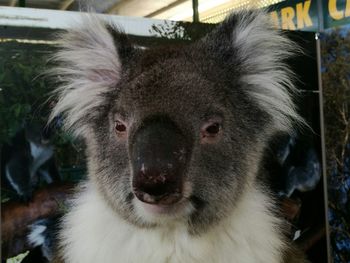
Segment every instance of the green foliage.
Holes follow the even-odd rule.
[[[324,109],[326,121],[326,140],[327,156],[328,162],[336,160],[339,168],[343,167],[343,163],[346,145],[349,139],[350,129],[350,64],[350,31],[342,31],[339,29],[330,32],[322,41],[322,64],[323,72],[322,76],[324,99]],[[328,163],[328,167],[332,167],[332,164]],[[327,174],[331,174],[329,170]]]
[[[193,40],[191,41],[198,39],[202,37],[213,29],[214,25],[210,24],[204,24],[174,21],[165,21],[161,24],[153,25],[152,26],[150,33],[162,38],[177,40],[182,40],[180,41],[188,40],[186,41]]]
[[[24,252],[26,253],[22,253],[18,255],[17,256],[6,260],[6,263],[18,263],[22,262],[22,261],[29,253],[29,251]]]
[[[324,36],[322,40],[322,72],[324,103],[325,131],[326,145],[327,169],[328,195],[328,217],[330,228],[331,240],[334,262],[350,262],[350,227],[349,223],[350,215],[350,191],[349,193],[350,180],[350,112],[350,28],[345,28],[341,29],[328,31]]]
[[[0,146],[5,142],[9,142],[16,132],[23,127],[25,123],[29,124],[38,124],[41,128],[46,125],[51,104],[54,103],[50,100],[50,93],[54,87],[52,82],[47,78],[43,76],[48,67],[47,61],[49,57],[53,52],[55,48],[50,45],[38,44],[27,44],[15,42],[0,43],[0,55],[2,59],[0,61],[0,127]],[[69,178],[71,174],[76,173],[73,167],[76,167],[80,174],[85,173],[84,162],[84,145],[80,142],[76,142],[72,143],[73,139],[69,134],[57,131],[54,136],[53,141],[55,148],[57,164],[60,168],[64,167],[63,177]]]
[[[26,45],[15,42],[6,42],[0,44],[0,55],[2,59],[0,61],[0,123],[1,127],[0,132],[0,144],[9,140],[23,124],[25,121],[36,122],[43,122],[47,111],[44,106],[44,102],[50,89],[48,83],[40,75],[45,69],[46,59],[45,57],[52,48],[46,45]]]

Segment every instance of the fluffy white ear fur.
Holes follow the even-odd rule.
[[[265,12],[259,11],[243,11],[234,15],[239,17],[238,22],[233,29],[233,46],[237,51],[238,58],[242,66],[245,73],[241,78],[244,83],[248,84],[249,94],[268,112],[272,119],[277,130],[291,131],[291,126],[293,119],[297,123],[303,123],[302,119],[297,113],[291,97],[296,91],[293,82],[294,75],[286,64],[285,60],[301,50],[296,44],[282,35],[281,33],[274,29],[269,17]]]
[[[107,92],[116,85],[120,77],[121,68],[121,64],[115,43],[105,24],[95,16],[89,15],[84,18],[81,25],[62,34],[59,39],[60,45],[60,51],[52,58],[58,65],[49,72],[59,78],[60,86],[56,89],[55,94],[59,99],[53,110],[49,120],[62,113],[65,119],[64,127],[78,136],[83,135],[87,132],[86,119],[93,116],[99,107],[103,106],[104,101],[101,95]]]

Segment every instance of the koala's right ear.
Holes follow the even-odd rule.
[[[81,27],[71,29],[59,36],[59,50],[53,57],[56,66],[48,72],[58,78],[59,86],[54,93],[58,98],[57,102],[51,114],[49,121],[52,121],[55,116],[62,115],[64,119],[64,128],[73,132],[76,136],[85,135],[88,123],[98,114],[99,109],[107,104],[103,96],[115,88],[121,77],[123,56],[127,55],[126,53],[131,52],[132,48],[127,40],[126,35],[109,25],[103,22],[95,16],[84,17]]]

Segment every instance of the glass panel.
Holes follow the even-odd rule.
[[[54,182],[75,183],[85,177],[86,170],[83,143],[74,140],[67,134],[58,129],[63,125],[60,118],[55,119],[52,126],[45,126],[48,114],[53,105],[44,104],[55,84],[40,76],[47,68],[47,56],[56,50],[49,35],[61,31],[57,29],[48,29],[16,26],[18,27],[1,27],[2,40],[0,44],[1,66],[0,80],[2,84],[0,88],[0,123],[4,125],[0,135],[2,145],[1,156],[4,164],[15,163],[21,170],[34,175],[21,182],[22,176],[5,178],[7,185],[2,186],[2,212],[8,203],[27,201],[32,198],[32,194],[42,187],[46,188]],[[272,185],[275,192],[280,195],[283,207],[293,225],[288,235],[302,246],[313,262],[325,262],[326,256],[324,226],[323,182],[320,176],[321,157],[319,132],[320,128],[315,40],[314,34],[293,32],[289,35],[305,49],[306,54],[290,61],[290,65],[299,78],[298,86],[300,93],[297,103],[300,112],[312,129],[298,132],[292,136],[283,135],[278,140],[277,146],[271,145],[274,152],[267,164]],[[197,39],[212,29],[212,25],[194,24],[179,22],[146,20],[134,20],[132,30],[141,29],[148,34],[137,34],[133,31],[129,35],[133,43],[143,48],[157,45],[182,43]],[[3,242],[3,255],[11,256],[24,252],[26,248],[18,240],[23,237],[21,231],[28,225],[20,225],[15,230],[17,236],[8,242]],[[28,169],[38,149],[44,153],[46,160],[38,166],[34,172]],[[127,23],[124,18],[118,18],[123,23]],[[5,171],[4,175],[11,175]]]
[[[349,77],[350,67],[350,26],[346,26],[339,28],[329,29],[323,34],[321,39],[322,49],[322,72],[324,107],[325,131],[327,166],[328,196],[328,218],[330,227],[331,243],[334,262],[350,262],[350,228],[349,224],[350,206],[350,81]]]

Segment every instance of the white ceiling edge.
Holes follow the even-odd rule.
[[[11,7],[0,7],[0,26],[32,27],[37,28],[62,29],[68,29],[73,27],[80,22],[82,18],[82,15],[87,13],[68,11],[42,9]],[[170,25],[178,23],[174,21],[147,18],[133,17],[129,17],[114,15],[97,14],[98,17],[117,25],[124,30],[125,33],[138,36],[152,36],[157,37],[157,35],[149,31],[153,25]]]

